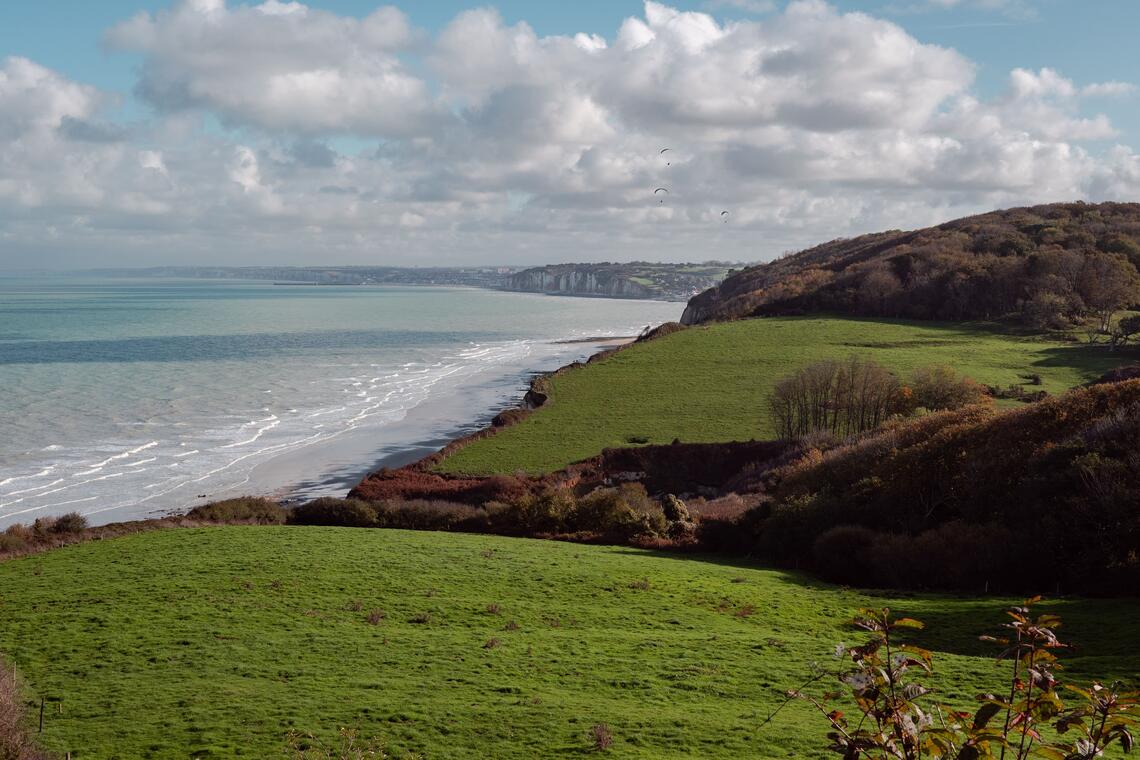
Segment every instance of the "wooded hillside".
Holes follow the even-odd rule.
[[[687,324],[763,315],[826,312],[871,316],[945,320],[1010,319],[1036,328],[1064,328],[1086,320],[1107,332],[1119,310],[1140,304],[1140,204],[1108,203],[1102,204],[1064,203],[991,212],[916,231],[891,231],[838,240],[732,274],[719,286],[692,298],[682,320]]]

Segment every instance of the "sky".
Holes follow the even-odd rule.
[[[820,242],[884,229],[920,227],[995,208],[1059,201],[1140,200],[1140,49],[1131,38],[1140,24],[1140,2],[1131,0],[714,0],[467,3],[453,0],[383,4],[367,0],[99,0],[6,0],[0,6],[0,270],[121,266],[291,264],[474,265],[633,260],[764,260]]]

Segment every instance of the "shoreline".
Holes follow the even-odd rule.
[[[416,372],[381,388],[368,414],[347,427],[309,423],[300,417],[308,409],[291,398],[260,414],[254,409],[238,431],[239,414],[223,407],[225,429],[187,428],[197,438],[179,448],[180,430],[142,430],[158,412],[172,416],[178,409],[129,409],[121,413],[130,426],[114,443],[98,444],[104,438],[60,436],[36,438],[22,469],[0,467],[0,481],[10,475],[21,483],[0,490],[0,528],[77,511],[94,525],[182,514],[202,504],[243,495],[261,494],[293,503],[323,496],[343,497],[377,468],[398,468],[433,454],[455,441],[489,427],[498,413],[520,407],[533,379],[633,340],[640,328],[676,319],[677,304],[653,299],[601,299],[596,307],[549,307],[550,314],[566,316],[536,324],[533,331],[517,324],[503,329],[503,339],[492,333],[473,349],[457,342],[457,352],[475,351],[473,358],[457,354],[444,369],[428,376],[430,391],[416,391]],[[536,305],[544,294],[436,284],[423,290],[486,293],[489,298],[518,297],[522,313],[545,315],[549,309]],[[303,374],[310,385],[327,380],[334,394],[349,381],[321,368]],[[266,393],[293,392],[287,373],[276,373],[266,380]],[[476,300],[469,308],[480,318],[498,302]],[[129,307],[135,284],[146,286],[145,280],[134,280],[121,295]],[[98,369],[112,376],[122,362],[107,360]],[[412,291],[420,288],[383,285],[363,289]],[[366,385],[369,369],[353,366],[341,374],[360,373]],[[336,406],[341,397],[324,394],[319,405]],[[252,279],[245,284],[272,289],[272,283]],[[154,372],[170,372],[174,364],[161,364]],[[418,292],[404,298],[419,303]],[[246,406],[258,404],[262,397],[256,396]],[[14,488],[25,488],[18,495],[7,493]],[[383,395],[399,391],[391,402]],[[165,397],[157,392],[153,407]],[[178,281],[202,284],[200,278]],[[226,277],[220,284],[239,284]]]
[[[564,355],[558,365],[547,369],[531,365],[521,371],[487,381],[466,390],[475,396],[490,386],[512,383],[514,391],[500,403],[486,407],[473,419],[457,424],[453,421],[443,424],[429,413],[442,399],[429,399],[408,410],[405,417],[376,431],[362,431],[355,436],[327,444],[331,448],[342,447],[356,450],[343,466],[318,478],[289,482],[290,459],[311,455],[310,451],[303,449],[276,457],[259,464],[251,473],[250,480],[276,481],[282,484],[272,489],[261,489],[260,493],[283,504],[291,505],[326,496],[344,498],[371,474],[385,468],[398,469],[434,456],[453,444],[492,427],[492,420],[502,412],[524,407],[526,396],[536,379],[557,373],[574,364],[587,361],[593,356],[636,342],[633,336],[599,336],[590,338],[551,341],[550,345],[571,345],[592,346],[593,350],[577,355]],[[234,492],[208,495],[198,503],[239,495]],[[387,433],[383,437],[396,439],[389,442],[375,442],[375,433]],[[181,515],[190,508],[184,508],[166,514]]]

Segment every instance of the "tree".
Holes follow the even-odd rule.
[[[1119,347],[1122,346],[1135,337],[1140,335],[1140,315],[1132,315],[1121,319],[1112,329],[1109,334],[1110,342],[1110,350],[1114,350]]]
[[[778,382],[769,400],[769,409],[779,437],[789,439],[823,430],[843,437],[879,427],[897,409],[901,398],[899,381],[889,370],[873,362],[852,357],[848,361],[828,360],[815,363]]]
[[[1090,253],[1085,258],[1078,284],[1078,292],[1088,309],[1098,319],[1099,329],[1102,334],[1108,333],[1112,318],[1121,309],[1140,300],[1140,278],[1135,267],[1125,260],[1113,254]]]

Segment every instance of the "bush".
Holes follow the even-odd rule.
[[[476,530],[489,528],[486,510],[469,505],[451,502],[431,500],[411,500],[371,504],[375,512],[375,527],[423,530]]]
[[[233,523],[280,524],[286,522],[287,510],[277,503],[268,499],[257,497],[238,497],[195,507],[187,515],[192,519],[226,524]]]
[[[582,499],[578,505],[574,526],[580,531],[595,532],[613,540],[627,540],[636,536],[660,536],[666,531],[667,523],[662,507],[647,496],[644,486],[638,483],[626,483],[616,488],[599,488]]]
[[[361,527],[374,527],[377,522],[377,511],[371,504],[355,499],[341,499],[327,497],[317,499],[295,507],[288,512],[287,523],[295,525]]]
[[[76,512],[73,512],[58,516],[51,527],[51,532],[58,534],[75,534],[83,532],[88,526],[87,518]]]
[[[821,577],[831,581],[860,585],[870,585],[873,581],[873,572],[869,561],[871,550],[879,538],[879,534],[866,527],[854,525],[842,525],[833,527],[817,537],[812,548],[815,569]]]
[[[877,534],[873,543],[864,554],[870,583],[883,587],[916,589],[949,588],[979,592],[1019,590],[1004,579],[1016,576],[1016,568],[1021,561],[1028,558],[1022,542],[1009,530],[999,525],[980,525],[954,521],[914,535],[898,534]]]
[[[509,527],[535,532],[551,533],[590,529],[575,527],[575,516],[578,509],[578,504],[572,491],[567,488],[547,488],[538,493],[527,493],[510,503],[497,517]]]
[[[28,546],[28,541],[22,536],[7,531],[0,534],[0,554],[19,552]]]
[[[0,758],[7,760],[47,760],[48,755],[38,750],[26,728],[27,722],[15,673],[0,660]]]
[[[958,375],[953,368],[946,366],[934,366],[917,369],[913,374],[912,385],[915,404],[932,411],[958,409],[969,405],[989,402],[989,398],[984,387],[967,377]]]

